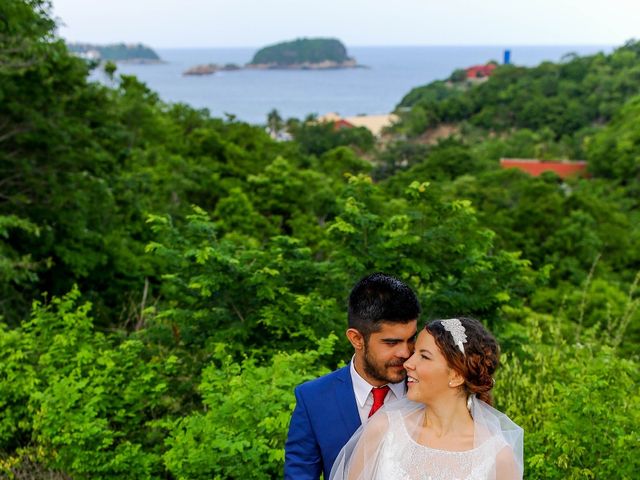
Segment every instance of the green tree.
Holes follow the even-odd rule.
[[[62,298],[54,298],[48,306],[35,302],[31,319],[20,328],[11,330],[0,327],[1,362],[0,389],[3,414],[0,424],[0,449],[5,450],[17,449],[18,455],[32,456],[39,462],[82,478],[150,478],[160,467],[158,455],[149,444],[158,444],[157,430],[148,423],[157,415],[162,416],[171,402],[164,377],[175,363],[176,358],[146,358],[145,346],[141,341],[131,338],[115,343],[93,329],[89,304],[78,305],[79,292],[75,290]]]
[[[282,129],[284,125],[284,122],[278,111],[275,108],[268,113],[267,118],[267,126],[271,134],[278,134]]]
[[[331,353],[336,337],[332,336],[320,341],[315,349],[304,352],[278,353],[267,363],[249,357],[237,362],[235,355],[226,352],[224,346],[217,345],[213,360],[203,373],[200,389],[207,410],[180,418],[171,427],[171,435],[167,440],[168,449],[164,456],[167,469],[178,479],[242,479],[246,478],[267,479],[281,476],[284,463],[284,445],[291,411],[295,403],[293,389],[296,385],[329,372],[321,363],[320,358]]]
[[[592,478],[610,478],[633,479],[639,466],[637,458],[629,457],[628,453],[638,441],[634,426],[639,421],[637,396],[628,394],[638,381],[638,364],[632,360],[618,357],[605,338],[588,331],[578,341],[565,341],[560,331],[559,322],[551,317],[519,312],[527,317],[526,323],[529,334],[526,342],[522,343],[520,356],[511,355],[503,359],[503,369],[498,373],[496,383],[499,406],[525,429],[525,478],[573,479]],[[594,431],[598,432],[598,441],[594,441]]]
[[[623,107],[613,121],[591,140],[587,148],[590,171],[595,175],[616,180],[627,185],[637,184],[640,180],[640,130],[638,120],[640,113],[640,96],[632,99]]]

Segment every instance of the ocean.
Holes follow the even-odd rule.
[[[449,76],[453,70],[494,60],[502,63],[503,51],[508,48],[511,52],[511,63],[526,66],[534,66],[544,61],[560,61],[566,54],[590,55],[601,51],[609,53],[613,46],[506,46],[472,46],[360,47],[348,48],[349,55],[368,68],[358,69],[311,71],[246,70],[231,72],[221,72],[208,76],[183,76],[182,72],[195,65],[209,63],[224,64],[229,63],[244,64],[249,62],[257,49],[249,48],[219,48],[155,49],[165,63],[147,65],[119,63],[117,73],[136,76],[159,94],[164,102],[183,102],[197,108],[207,108],[213,116],[222,117],[229,114],[249,123],[264,124],[269,111],[275,108],[283,118],[295,117],[301,119],[310,114],[322,115],[333,111],[342,116],[389,113],[412,88]],[[104,74],[95,71],[92,78],[106,81]]]

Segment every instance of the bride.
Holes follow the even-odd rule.
[[[493,374],[498,365],[499,347],[494,337],[476,320],[468,317],[431,321],[418,336],[414,353],[404,364],[407,374],[407,399],[387,404],[358,430],[336,458],[329,480],[520,480],[523,474],[523,431],[505,415],[492,408],[491,390],[494,383]]]

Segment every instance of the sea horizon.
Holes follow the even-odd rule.
[[[569,44],[545,43],[536,43],[510,44],[507,46],[498,43],[492,44],[423,44],[348,44],[342,42],[348,50],[350,48],[412,48],[416,47],[421,48],[440,48],[444,47],[467,48],[498,47],[508,49],[512,47],[552,47],[556,48],[567,47],[589,47],[616,48],[623,45],[618,45],[590,43],[581,44],[567,43]],[[261,45],[254,45],[240,46],[236,45],[226,46],[156,46],[140,42],[115,42],[118,43],[132,44],[140,43],[153,49],[162,50],[201,49],[257,49],[283,42],[268,43]],[[73,43],[95,43],[73,40],[64,40]],[[98,45],[103,45],[103,43],[96,43]]]
[[[310,70],[244,70],[233,72],[221,72],[208,76],[183,76],[183,72],[194,65],[212,63],[222,64],[233,63],[241,65],[250,62],[257,47],[192,47],[154,48],[164,63],[143,65],[119,63],[117,73],[136,76],[169,103],[182,102],[199,109],[206,108],[215,117],[232,116],[240,120],[255,124],[265,124],[267,113],[276,108],[283,118],[304,118],[309,115],[321,115],[332,112],[345,116],[381,114],[390,113],[411,89],[439,79],[446,79],[456,69],[494,61],[502,63],[504,50],[511,50],[511,63],[524,66],[534,66],[544,61],[558,61],[570,54],[585,55],[611,51],[616,47],[608,45],[556,45],[408,46],[348,46],[347,51],[364,69]],[[104,75],[96,70],[91,78],[107,82]]]

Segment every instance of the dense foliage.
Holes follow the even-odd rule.
[[[250,64],[258,65],[261,64],[285,66],[297,64],[310,63],[319,63],[327,61],[341,63],[350,60],[345,47],[338,39],[324,38],[301,38],[292,41],[284,42],[262,48],[254,56]]]
[[[520,127],[535,130],[549,129],[555,139],[574,135],[585,129],[608,122],[614,114],[632,95],[640,93],[640,43],[630,41],[609,55],[599,54],[584,57],[568,54],[560,64],[545,62],[534,68],[505,65],[498,67],[487,81],[471,89],[450,82],[440,81],[414,89],[405,96],[398,106],[405,120],[403,130],[415,135],[442,122],[457,122],[466,121],[473,125],[494,131],[502,131]]]
[[[175,479],[278,478],[282,473],[284,441],[296,384],[329,371],[349,359],[350,349],[344,337],[346,295],[359,276],[377,269],[398,274],[417,291],[427,318],[463,314],[479,316],[498,336],[504,353],[495,391],[497,404],[525,429],[526,478],[634,478],[640,466],[635,450],[638,446],[640,310],[639,138],[637,81],[638,44],[630,42],[610,55],[578,58],[534,68],[502,67],[484,83],[455,90],[441,82],[410,93],[403,102],[411,107],[398,129],[422,137],[427,127],[454,121],[451,137],[427,144],[397,136],[380,145],[364,130],[340,130],[312,121],[288,121],[292,141],[276,142],[260,127],[218,118],[181,104],[169,105],[133,77],[113,75],[112,88],[87,81],[88,67],[57,40],[45,0],[6,0],[0,4],[0,258],[0,473],[10,478]],[[550,173],[537,178],[498,168],[500,156],[572,156],[578,152],[588,159],[592,178],[563,180]],[[526,92],[540,91],[563,107],[520,108]],[[580,121],[567,120],[573,102],[579,103]],[[453,105],[474,107],[459,114],[450,114]],[[284,128],[284,121],[272,113],[273,128]],[[557,123],[540,121],[555,111]],[[420,109],[434,117],[424,123]]]
[[[618,180],[632,188],[637,192],[637,186],[640,182],[640,96],[636,96],[627,102],[614,117],[613,121],[594,137],[587,150],[591,170],[596,175],[613,180]]]

